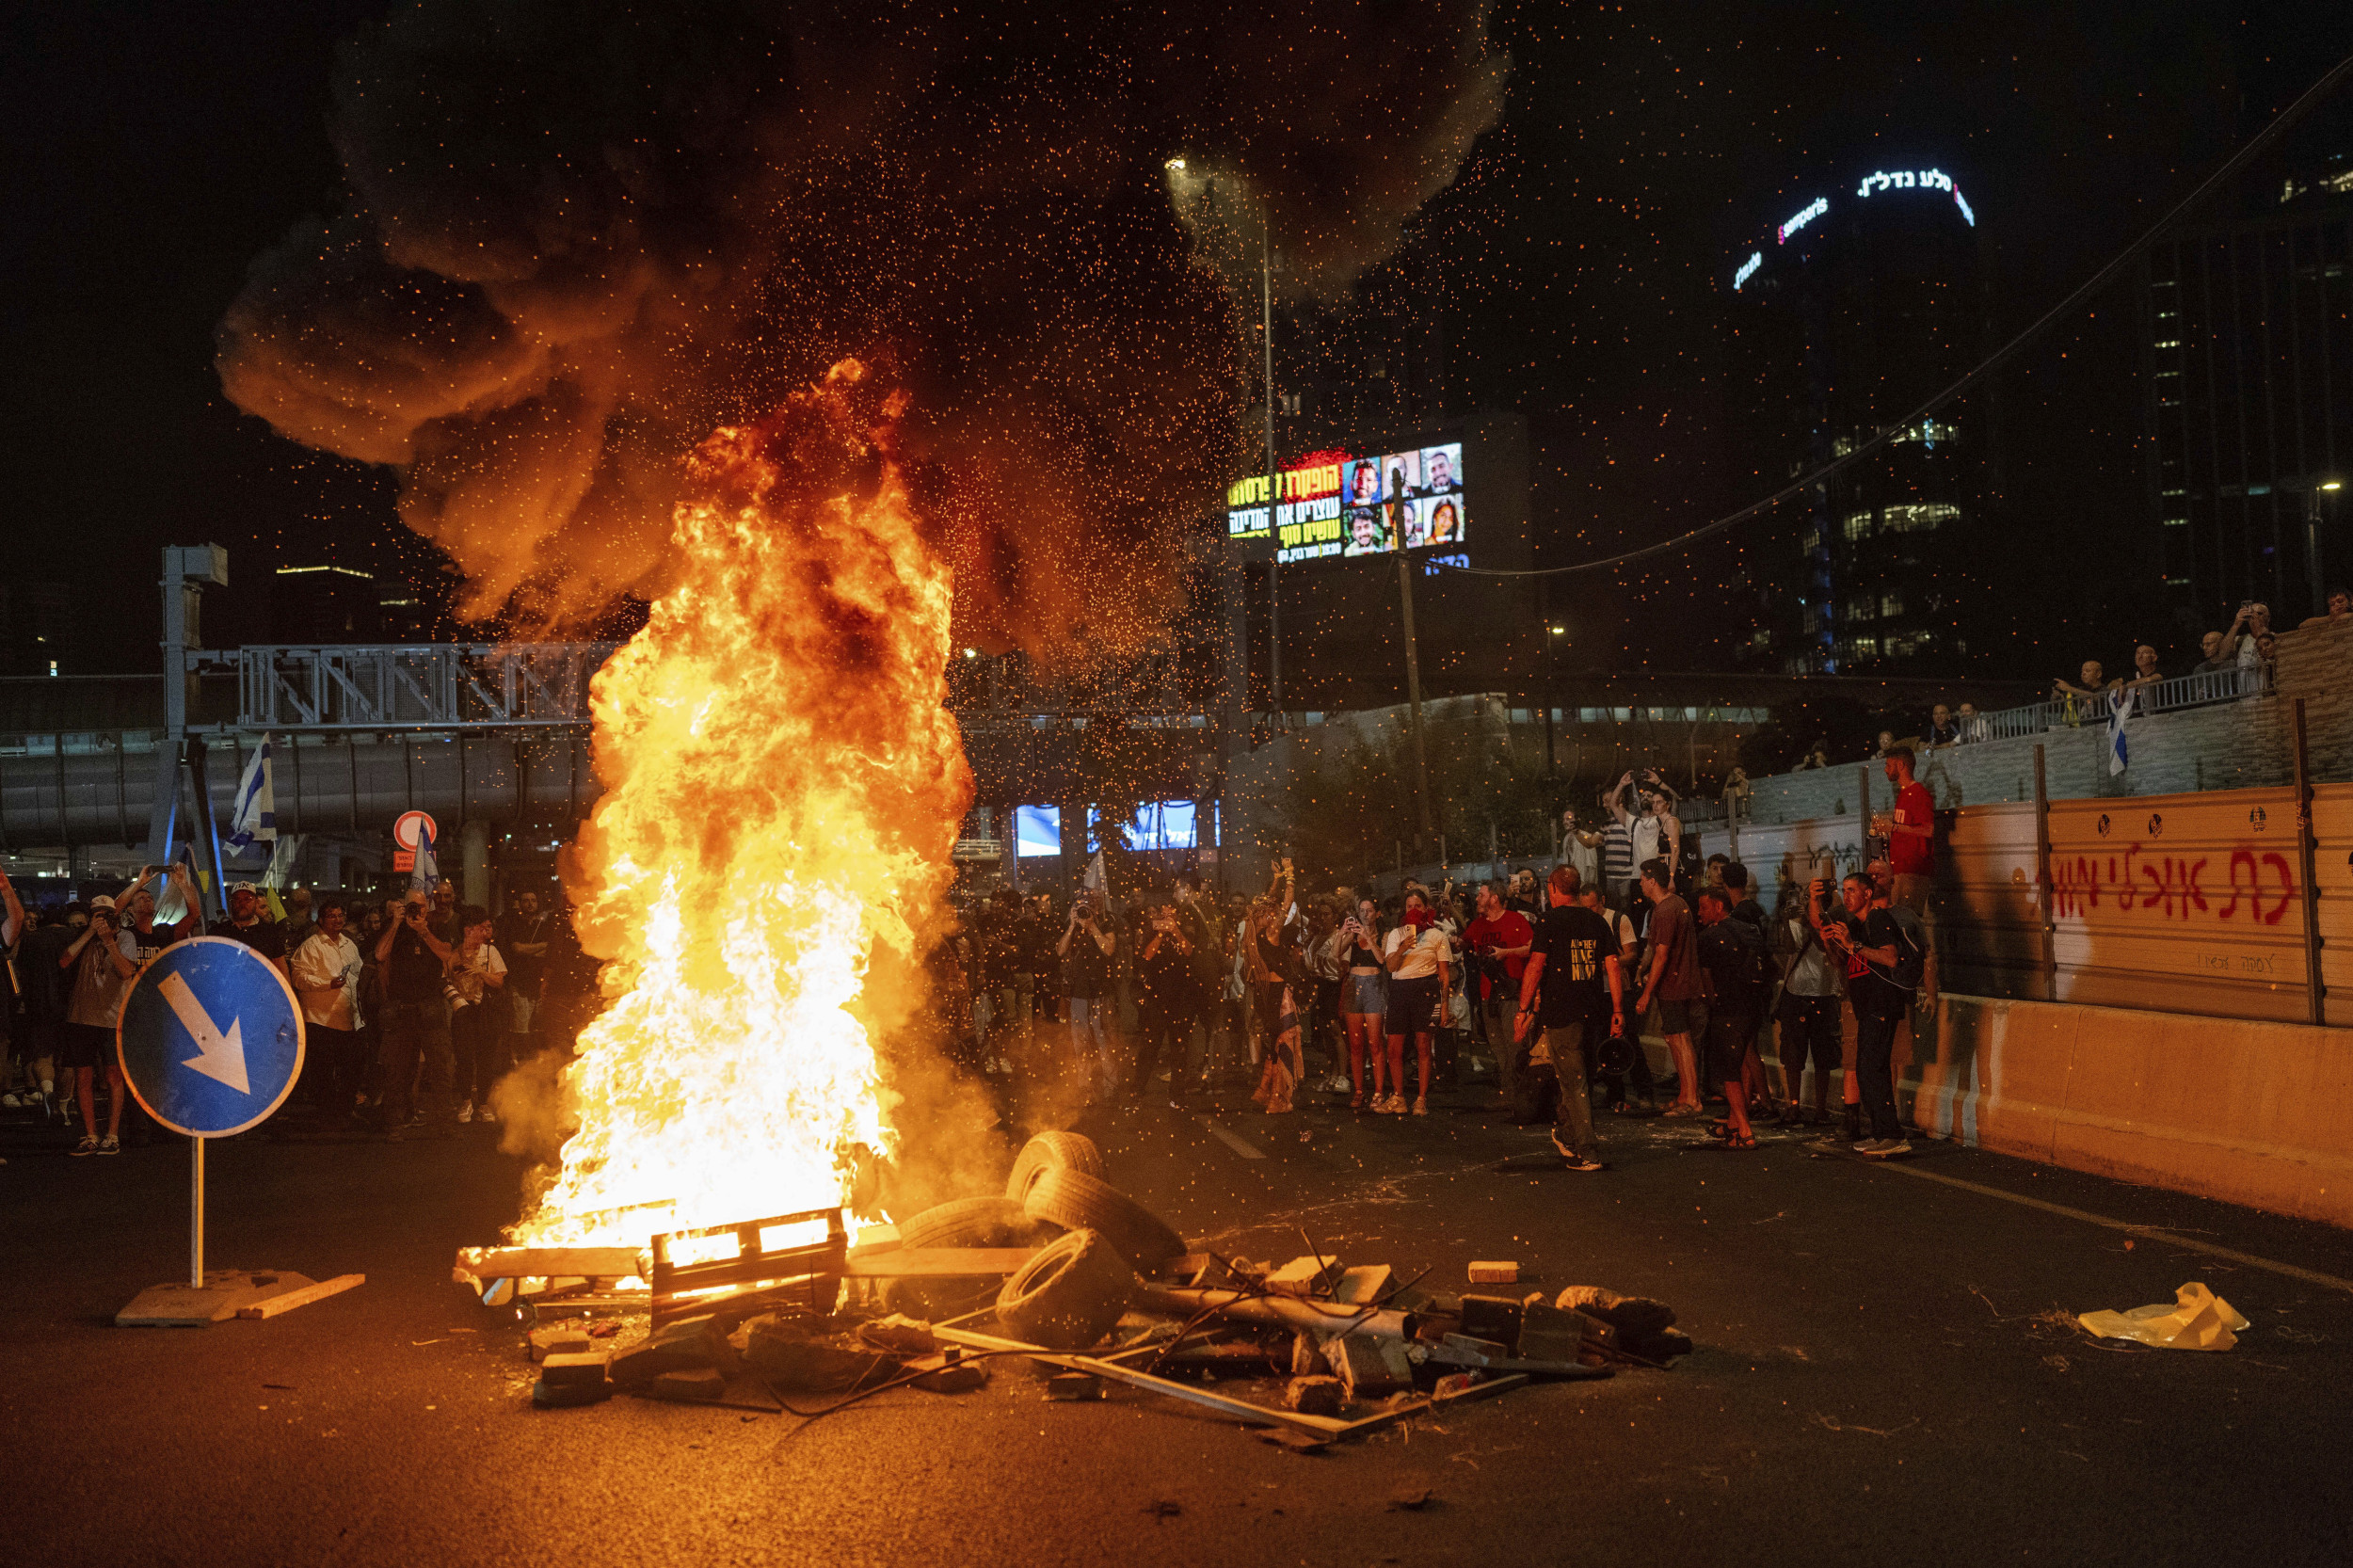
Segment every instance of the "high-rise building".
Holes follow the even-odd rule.
[[[2223,628],[2245,600],[2267,602],[2276,625],[2291,625],[2313,609],[2325,587],[2353,576],[2353,538],[2345,535],[2341,485],[2353,484],[2353,170],[2336,168],[2284,178],[2270,212],[2170,236],[2150,250],[2141,269],[2147,475],[2168,608],[2184,632]]]
[[[1879,433],[1969,369],[1980,351],[1977,216],[1954,177],[1940,168],[1856,165],[1799,191],[1773,225],[1730,260],[1724,280],[1734,294],[1737,437],[1760,477],[1786,482]],[[1972,547],[1983,531],[1987,437],[1967,398],[1897,432],[1891,443],[1785,509],[1750,560],[1748,578],[1763,620],[1746,662],[1789,673],[1897,674],[1949,667],[1967,654],[1970,618],[1980,610],[1969,588]]]

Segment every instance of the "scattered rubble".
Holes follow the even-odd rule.
[[[952,1395],[984,1386],[991,1364],[1034,1372],[1048,1401],[1100,1401],[1115,1384],[1216,1409],[1301,1453],[1538,1379],[1607,1378],[1617,1365],[1657,1366],[1691,1349],[1665,1304],[1589,1286],[1527,1295],[1429,1292],[1385,1264],[1355,1264],[1321,1253],[1264,1264],[1187,1249],[1180,1236],[1105,1180],[1097,1148],[1078,1133],[1050,1132],[1022,1149],[1003,1195],[959,1199],[849,1240],[840,1211],[816,1211],[653,1239],[648,1251],[608,1248],[470,1249],[459,1254],[455,1275],[527,1328],[523,1346],[539,1369],[533,1402],[548,1408],[593,1403],[617,1392],[679,1402],[816,1416],[892,1386]],[[1473,1285],[1517,1285],[1517,1262],[1471,1263]],[[787,1396],[836,1395],[836,1403],[803,1412]],[[788,1246],[774,1237],[818,1237]]]

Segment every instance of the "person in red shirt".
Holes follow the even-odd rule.
[[[1521,1047],[1505,1021],[1515,1013],[1525,968],[1534,936],[1533,927],[1526,916],[1503,903],[1505,884],[1495,880],[1481,888],[1477,896],[1478,916],[1465,931],[1465,946],[1478,957],[1478,996],[1488,1040],[1493,1044],[1504,1105],[1513,1105]]]
[[[1934,802],[1929,789],[1916,780],[1914,754],[1909,747],[1897,746],[1885,754],[1884,776],[1897,787],[1893,810],[1883,819],[1893,876],[1892,903],[1917,913],[1924,912],[1928,887],[1935,866],[1934,833]]]

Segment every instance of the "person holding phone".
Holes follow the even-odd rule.
[[[1420,888],[1407,890],[1402,921],[1385,937],[1383,953],[1389,979],[1385,1021],[1391,1096],[1373,1109],[1391,1114],[1403,1114],[1408,1110],[1401,1091],[1404,1081],[1404,1041],[1409,1034],[1415,1041],[1418,1073],[1417,1095],[1411,1109],[1415,1115],[1426,1115],[1433,1060],[1433,1017],[1450,991],[1454,955],[1448,935]]]
[[[1196,957],[1193,934],[1173,902],[1152,904],[1144,913],[1136,960],[1140,1037],[1128,1088],[1128,1101],[1140,1104],[1163,1064],[1168,1075],[1171,1109],[1183,1111],[1191,1089],[1189,1052],[1192,1021],[1199,1011]]]
[[[1063,964],[1069,1032],[1075,1060],[1080,1071],[1095,1074],[1089,1085],[1089,1103],[1109,1096],[1117,1085],[1117,1061],[1110,1044],[1106,1022],[1116,1002],[1109,984],[1110,961],[1116,939],[1102,919],[1100,890],[1088,888],[1074,902],[1065,929],[1054,948]]]
[[[449,1137],[455,1125],[450,1096],[456,1071],[449,1002],[443,988],[444,967],[452,957],[458,934],[453,925],[437,923],[430,914],[428,895],[417,888],[398,903],[396,918],[378,938],[374,956],[384,971],[380,1029],[382,1132],[387,1141],[398,1142],[413,1128],[433,1137]],[[420,1109],[414,1091],[422,1062],[425,1102]]]
[[[84,1134],[72,1153],[77,1156],[120,1154],[120,1130],[126,1090],[118,1054],[114,1049],[113,1030],[124,995],[138,970],[137,940],[123,929],[115,898],[102,895],[90,901],[88,922],[59,956],[60,968],[73,975],[65,1021],[59,1031],[58,1064],[82,1118]],[[107,1126],[103,1141],[96,1128],[94,1078],[103,1064],[108,1076],[110,1104]]]

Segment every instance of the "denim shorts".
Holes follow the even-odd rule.
[[[1344,1014],[1380,1016],[1385,1011],[1385,974],[1379,971],[1358,972],[1351,971],[1342,983],[1342,1010]]]

